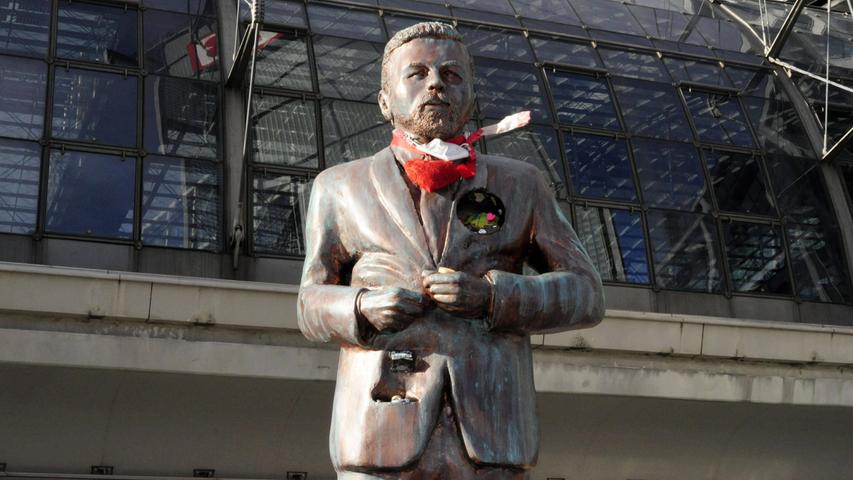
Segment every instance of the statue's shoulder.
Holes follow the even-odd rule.
[[[477,161],[484,161],[491,174],[496,174],[503,177],[508,176],[515,178],[522,182],[528,182],[535,183],[541,175],[541,171],[535,166],[529,163],[523,161],[497,155],[479,155]]]
[[[370,179],[369,170],[371,165],[376,159],[380,152],[377,154],[330,167],[320,172],[314,180],[314,185],[322,185],[327,188],[334,189],[340,189],[356,185],[361,185]]]

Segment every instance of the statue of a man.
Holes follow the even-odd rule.
[[[460,35],[450,24],[420,23],[397,33],[385,46],[379,107],[395,129],[390,146],[375,155],[325,170],[315,179],[306,224],[307,250],[298,304],[299,326],[308,339],[341,344],[330,440],[331,457],[339,479],[488,479],[524,478],[537,459],[538,431],[529,334],[593,326],[601,320],[604,311],[600,279],[538,170],[529,164],[495,156],[478,155],[471,146],[475,138],[460,135],[473,110],[473,64]],[[522,275],[525,262],[540,274]]]

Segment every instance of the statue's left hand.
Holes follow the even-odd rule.
[[[488,311],[491,298],[491,284],[483,278],[474,276],[464,272],[440,273],[433,271],[424,271],[422,274],[424,287],[427,293],[435,302],[438,307],[446,311],[466,317],[477,318],[485,316]]]

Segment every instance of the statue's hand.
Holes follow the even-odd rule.
[[[369,323],[379,331],[387,330],[393,332],[403,330],[421,314],[428,303],[428,299],[420,293],[401,288],[385,288],[376,290],[367,290],[360,296],[358,304],[358,311]]]
[[[471,318],[479,318],[485,316],[488,311],[491,298],[491,285],[487,280],[464,272],[438,273],[431,271],[423,271],[423,284],[427,292],[439,308],[463,316]]]

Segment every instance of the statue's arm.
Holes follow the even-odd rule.
[[[528,333],[542,333],[593,326],[602,320],[604,312],[602,285],[600,277],[580,242],[568,220],[560,209],[541,176],[537,175],[537,183],[533,208],[533,224],[528,259],[541,274],[532,276],[516,274],[497,270],[488,271],[486,278],[493,286],[492,301],[487,321],[494,330],[516,331]]]
[[[306,253],[297,305],[298,327],[309,340],[325,342],[334,341],[341,343],[364,345],[369,340],[364,333],[371,330],[364,328],[357,312],[357,299],[362,289],[349,286],[346,278],[354,260],[340,234],[344,226],[338,213],[341,207],[334,189],[335,181],[323,172],[314,180],[305,226]]]

